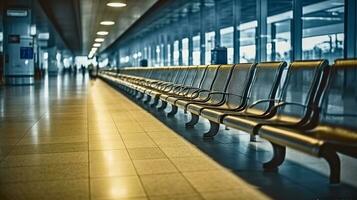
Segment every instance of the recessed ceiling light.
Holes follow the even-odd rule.
[[[97,32],[97,35],[101,35],[104,36],[109,34],[109,32],[105,31],[101,31]]]
[[[103,38],[97,38],[96,37],[95,42],[104,42],[105,39]]]
[[[105,25],[108,26],[113,25],[116,23],[113,21],[104,21],[100,22],[101,25]]]
[[[94,47],[90,50],[93,51],[97,51],[98,48],[96,47]]]
[[[93,47],[100,47],[102,45],[99,43],[95,43],[94,42]]]
[[[107,3],[107,6],[112,7],[123,7],[127,6],[127,4],[122,2],[111,2]]]

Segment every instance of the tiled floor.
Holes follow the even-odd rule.
[[[83,80],[82,77],[59,76],[58,78],[53,77],[43,83],[33,86],[9,87],[1,87],[0,93],[0,199],[269,199],[269,197],[233,173],[218,164],[192,144],[183,138],[146,111],[100,80],[93,81]]]
[[[260,164],[271,156],[269,145],[265,142],[251,143],[247,134],[231,130],[223,130],[214,141],[202,141],[202,132],[207,129],[207,123],[202,120],[195,129],[186,130],[182,121],[187,121],[188,116],[180,112],[176,118],[168,119],[161,113],[135,103],[100,80],[90,81],[79,76],[58,76],[34,86],[8,87],[0,87],[0,199],[155,199],[207,199],[211,200],[230,199],[357,199],[356,174],[357,164],[354,158],[343,157],[343,184],[336,186],[330,186],[326,177],[326,165],[323,161],[289,150],[288,159],[277,173],[263,173]],[[291,162],[292,158],[300,158],[301,162]]]

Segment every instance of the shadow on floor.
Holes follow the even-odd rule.
[[[179,111],[174,119],[166,117],[166,113],[170,108],[167,108],[166,112],[160,112],[146,104],[119,90],[123,94],[150,113],[163,123],[190,142],[206,154],[223,166],[234,172],[238,176],[257,189],[274,199],[357,199],[357,187],[343,183],[336,185],[330,185],[327,175],[324,175],[321,171],[328,173],[328,168],[324,161],[309,156],[304,154],[298,153],[288,149],[286,161],[280,167],[278,172],[264,172],[262,168],[262,163],[268,161],[272,156],[270,144],[266,141],[262,140],[255,142],[249,142],[249,134],[232,129],[226,130],[222,126],[218,135],[211,141],[204,141],[201,135],[209,129],[209,124],[205,119],[200,119],[199,123],[192,129],[185,128],[184,122],[189,121],[189,115]],[[314,165],[315,170],[306,166]],[[356,178],[350,177],[356,182]],[[291,161],[298,159],[298,162]],[[357,169],[348,169],[352,171]]]

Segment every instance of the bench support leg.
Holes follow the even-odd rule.
[[[145,104],[151,101],[151,96],[149,95],[145,95],[147,96],[145,100],[144,101]]]
[[[138,94],[139,94],[137,98],[138,100],[142,100],[144,96],[141,92],[138,92]]]
[[[159,97],[157,96],[154,97],[154,102],[149,106],[154,107],[156,107],[158,105],[159,101]]]
[[[161,101],[161,105],[158,109],[159,111],[163,111],[167,106],[167,102],[165,101]]]
[[[171,110],[167,115],[169,117],[174,117],[176,114],[178,110],[178,107],[174,105],[172,105],[172,109]]]
[[[212,121],[208,121],[210,122],[210,130],[206,133],[204,134],[204,138],[212,138],[217,135],[217,134],[219,130],[220,124]]]
[[[286,147],[273,143],[271,143],[273,147],[273,158],[269,161],[263,164],[264,171],[278,171],[278,167],[282,164],[285,159],[286,151]]]
[[[341,166],[340,159],[336,152],[334,151],[324,151],[321,153],[321,157],[322,157],[326,160],[329,165],[330,169],[330,175],[329,180],[330,178],[330,184],[336,184],[340,183],[340,171]]]
[[[191,113],[191,120],[185,124],[186,128],[192,128],[197,124],[199,120],[199,116],[195,114]]]
[[[257,135],[251,134],[250,137],[250,142],[257,142],[258,140],[257,139]]]

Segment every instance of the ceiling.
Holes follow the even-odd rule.
[[[78,38],[81,38],[81,30],[80,26],[81,22],[80,19],[79,4],[79,0],[60,0],[62,1],[54,0],[37,0],[47,15],[48,19],[50,20],[57,32],[61,37],[66,45],[73,53],[77,54],[81,52],[82,48],[82,41]]]
[[[114,42],[134,23],[155,4],[159,0],[137,0],[133,1],[125,0],[120,0],[126,2],[128,6],[120,8],[113,8],[106,5],[110,0],[5,0],[6,7],[28,7],[32,9],[33,16],[33,23],[35,23],[39,32],[49,32],[51,36],[49,41],[50,46],[56,46],[62,50],[67,49],[76,55],[88,55],[96,37],[96,32],[101,31],[108,31],[110,35],[104,36],[105,40],[99,50],[104,50]],[[106,26],[100,25],[100,21],[108,21],[106,20],[115,21],[115,25],[111,26]],[[111,0],[118,3],[119,0]]]
[[[105,37],[105,40],[101,46],[100,50],[104,50],[114,42],[132,25],[151,7],[158,1],[156,0],[143,0],[127,1],[127,6],[122,8],[113,8],[106,6],[107,0],[80,0],[81,15],[82,27],[82,39],[83,49],[82,54],[87,55],[91,48],[95,38],[97,37],[96,32],[99,31],[108,31],[109,35]],[[106,26],[100,25],[100,21],[105,21],[107,20],[115,21],[116,24],[113,26]]]

